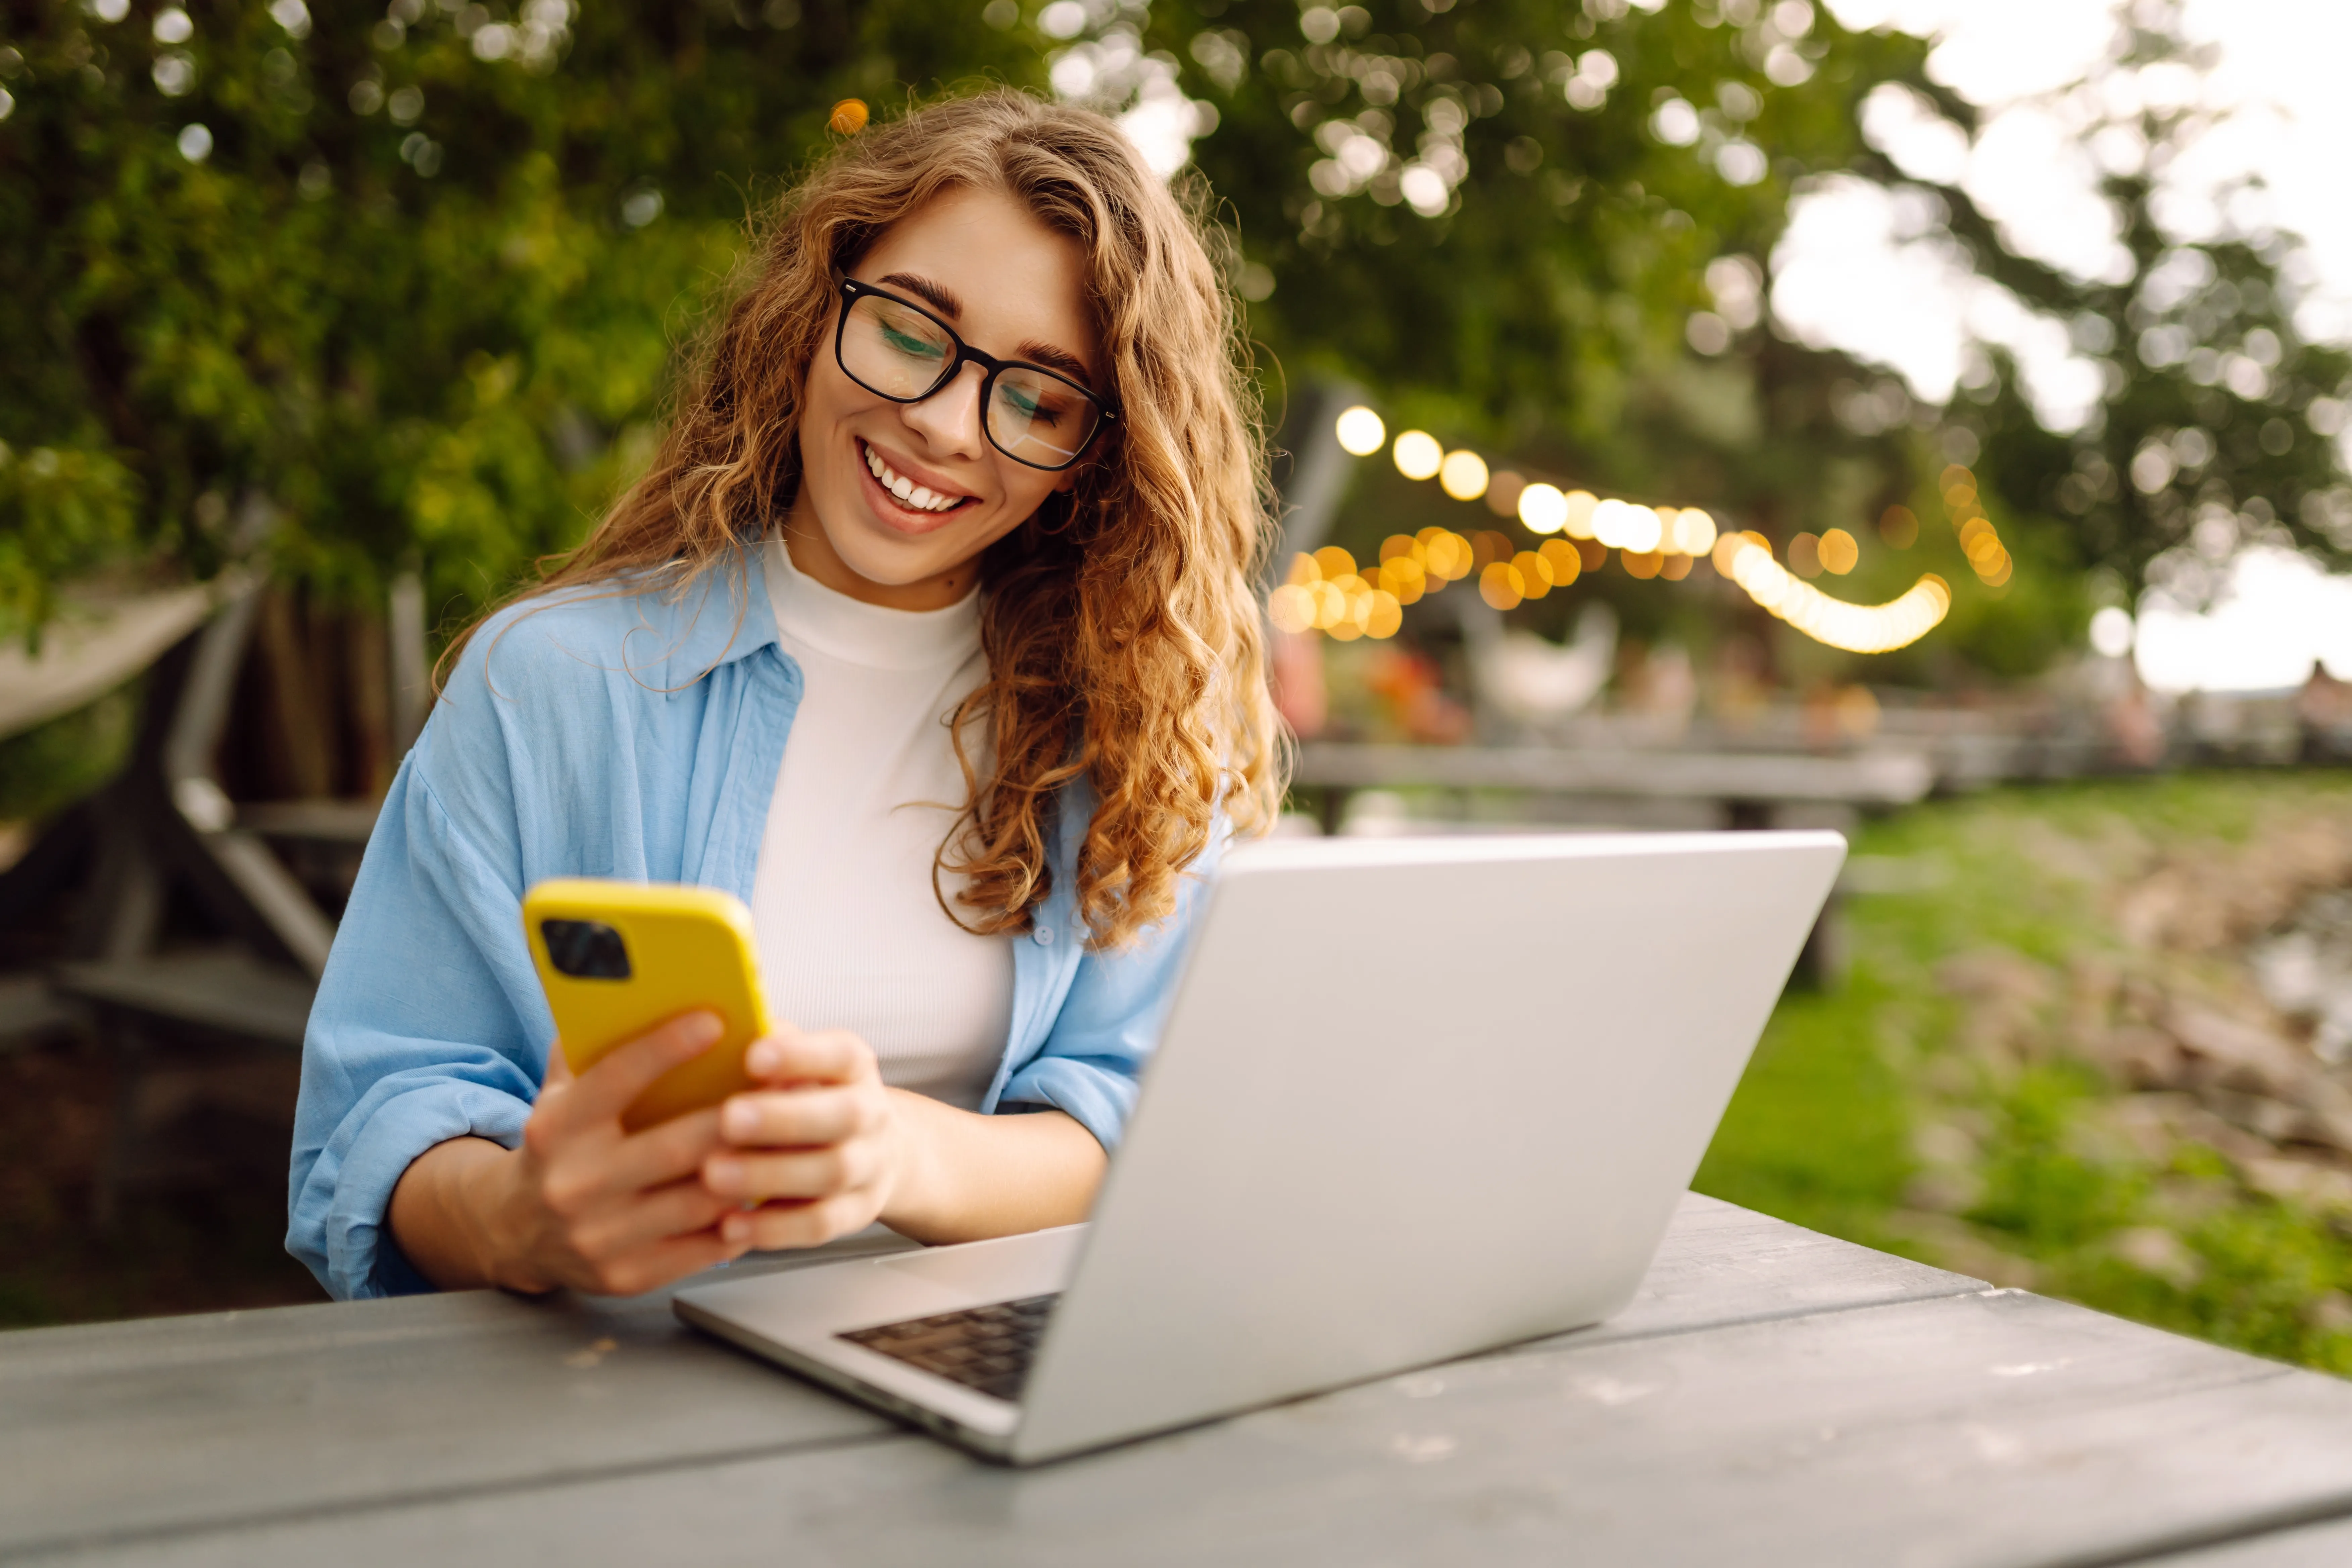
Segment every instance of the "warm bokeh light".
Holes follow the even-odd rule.
[[[1506,561],[1488,563],[1482,571],[1479,584],[1480,596],[1490,605],[1499,611],[1507,611],[1517,607],[1526,596],[1525,584],[1517,570]]]
[[[1631,507],[1625,501],[1612,498],[1599,501],[1591,514],[1591,535],[1608,548],[1624,548]]]
[[[1625,536],[1619,542],[1620,549],[1635,552],[1654,553],[1660,551],[1664,534],[1664,526],[1659,511],[1646,505],[1630,505],[1622,526]]]
[[[854,135],[862,131],[868,122],[870,115],[867,104],[852,97],[837,101],[832,110],[827,123],[828,130],[838,135]]]
[[[1441,488],[1453,499],[1465,501],[1477,500],[1486,492],[1489,480],[1489,470],[1485,459],[1474,451],[1460,449],[1446,455],[1440,467],[1439,477]]]
[[[1718,543],[1714,558],[1717,566],[1762,607],[1815,640],[1852,653],[1877,653],[1909,645],[1939,623],[1950,608],[1950,592],[1943,579],[1931,574],[1921,577],[1906,594],[1880,606],[1854,605],[1833,598],[1795,577],[1772,558],[1770,548],[1748,535],[1726,535]]]
[[[1569,491],[1564,497],[1566,512],[1562,527],[1565,533],[1573,539],[1587,540],[1596,537],[1591,521],[1598,506],[1598,499],[1591,492],[1580,489]]]
[[[1303,633],[1314,624],[1315,605],[1312,594],[1306,586],[1294,584],[1286,584],[1276,588],[1269,596],[1267,607],[1269,617],[1277,629],[1288,633]]]
[[[1382,560],[1371,582],[1358,574],[1352,554],[1339,546],[1326,546],[1312,553],[1293,556],[1287,580],[1268,595],[1268,617],[1278,630],[1296,634],[1317,629],[1342,641],[1392,637],[1401,626],[1402,605],[1417,600],[1432,583],[1421,562],[1425,547],[1417,541],[1399,534],[1383,542]]]
[[[1822,566],[1832,574],[1843,575],[1852,572],[1859,563],[1859,543],[1851,533],[1841,528],[1832,528],[1822,535],[1818,549],[1819,557]]]
[[[1348,408],[1338,416],[1335,426],[1337,438],[1343,450],[1356,457],[1368,456],[1380,450],[1386,439],[1386,426],[1379,415],[1369,407],[1359,405]]]
[[[1517,512],[1521,522],[1532,531],[1538,534],[1552,534],[1559,531],[1568,519],[1568,499],[1558,488],[1548,483],[1527,484],[1518,496]]]
[[[1549,594],[1554,584],[1549,563],[1535,552],[1521,552],[1513,556],[1509,563],[1517,575],[1524,596],[1529,599],[1540,599]]]
[[[1805,578],[1812,578],[1821,574],[1822,567],[1818,537],[1809,531],[1801,531],[1790,539],[1786,551],[1788,569]]]
[[[1378,573],[1377,586],[1396,598],[1401,605],[1412,605],[1423,596],[1430,585],[1429,575],[1421,561],[1411,555],[1396,557],[1382,563]]]
[[[1518,504],[1529,484],[1524,477],[1511,470],[1505,469],[1494,472],[1490,478],[1485,499],[1488,508],[1496,517],[1508,518],[1520,515]]]
[[[1860,564],[1860,540],[1846,528],[1799,533],[1788,542],[1784,565],[1765,536],[1751,530],[1726,532],[1704,509],[1646,505],[1493,469],[1485,456],[1464,447],[1449,453],[1426,431],[1406,430],[1395,436],[1391,451],[1400,473],[1415,479],[1436,478],[1448,496],[1466,502],[1483,498],[1491,511],[1543,538],[1535,550],[1521,550],[1511,535],[1488,528],[1463,533],[1437,525],[1382,541],[1376,563],[1360,568],[1347,550],[1334,545],[1293,559],[1286,581],[1269,596],[1268,616],[1281,631],[1320,630],[1339,640],[1394,636],[1406,606],[1474,574],[1482,599],[1506,611],[1606,567],[1612,549],[1628,575],[1643,580],[1685,581],[1702,559],[1795,628],[1830,646],[1864,653],[1905,646],[1940,622],[1950,607],[1950,589],[1941,577],[1927,574],[1907,593],[1885,605],[1853,605],[1821,593],[1801,578],[1852,574]],[[1937,487],[1970,564],[1987,585],[1997,589],[2010,579],[2014,563],[1981,509],[1974,473],[1955,464],[1943,471]],[[1360,457],[1378,450],[1387,427],[1375,410],[1358,405],[1339,415],[1335,429],[1344,449]],[[1917,540],[1917,518],[1895,505],[1879,519],[1879,534],[1892,549],[1907,548]]]
[[[1434,527],[1423,530],[1416,538],[1425,552],[1427,570],[1433,577],[1445,581],[1458,581],[1467,576],[1473,568],[1473,552],[1469,541],[1445,529]]]
[[[1406,478],[1418,480],[1432,478],[1439,472],[1444,458],[1444,450],[1435,437],[1423,431],[1407,430],[1397,436],[1393,447],[1393,458],[1397,468]]]

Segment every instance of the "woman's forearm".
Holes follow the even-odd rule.
[[[895,1231],[929,1245],[990,1238],[1077,1222],[1087,1218],[1108,1161],[1101,1144],[1085,1126],[1060,1110],[991,1115],[970,1113],[908,1091],[891,1089],[892,1113],[903,1152],[899,1171],[879,1218]]]
[[[511,1277],[497,1237],[499,1213],[513,1153],[493,1141],[465,1136],[433,1146],[411,1163],[395,1187],[386,1218],[394,1237],[414,1268],[442,1290],[498,1286],[528,1289],[548,1287]]]

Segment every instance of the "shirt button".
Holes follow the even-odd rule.
[[[1051,945],[1054,940],[1054,932],[1050,927],[1041,922],[1034,926],[1033,936],[1035,942],[1042,946]]]

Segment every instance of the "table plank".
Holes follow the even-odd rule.
[[[1986,1282],[1829,1237],[1697,1194],[1686,1194],[1635,1300],[1621,1313],[1603,1323],[1518,1348],[1516,1353],[1654,1337],[1727,1325],[1977,1292]]]
[[[452,1552],[484,1561],[1022,1565],[1385,1563],[1757,1565],[1843,1563],[1939,1568],[2113,1563],[2285,1517],[2352,1507],[2352,1386],[2018,1292],[1987,1292],[1474,1362],[1394,1379],[1027,1473],[985,1466],[922,1438],[724,1463],[323,1520],[296,1520],[93,1557],[178,1565],[414,1562]]]
[[[625,1300],[563,1297],[538,1302],[487,1291],[216,1314],[0,1335],[0,1557],[67,1543],[637,1467],[728,1458],[891,1434],[887,1420],[751,1363],[682,1329],[663,1295]]]
[[[397,1301],[326,1305],[0,1335],[0,1555],[59,1547],[459,1493],[538,1486],[571,1474],[601,1476],[874,1436],[894,1431],[879,1417],[683,1330],[668,1313],[666,1295],[630,1303],[563,1300],[542,1303],[479,1292]],[[1743,1322],[1975,1291],[1980,1282],[1852,1245],[1715,1200],[1687,1194],[1635,1302],[1610,1322],[1557,1341],[1590,1347]]]

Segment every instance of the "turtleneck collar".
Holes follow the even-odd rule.
[[[907,611],[868,604],[840,593],[803,574],[794,566],[780,532],[770,534],[765,546],[766,584],[781,635],[828,657],[869,668],[911,669],[960,661],[978,649],[980,643],[980,592],[977,586],[954,605],[934,611]]]

